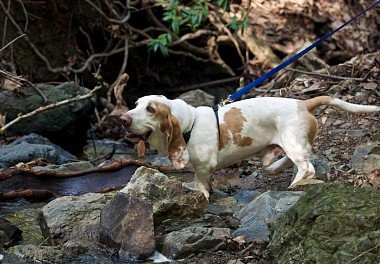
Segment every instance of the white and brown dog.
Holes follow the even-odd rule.
[[[211,190],[212,171],[234,164],[239,161],[256,156],[262,156],[264,165],[269,172],[278,173],[293,163],[297,165],[298,172],[290,187],[303,178],[312,178],[315,174],[315,170],[309,159],[311,152],[311,146],[317,130],[317,120],[311,113],[317,107],[323,105],[333,106],[347,111],[359,113],[380,111],[380,106],[367,106],[349,103],[327,96],[323,96],[302,101],[294,99],[269,97],[248,99],[229,104],[219,108],[216,113],[211,107],[192,107],[180,99],[170,100],[163,96],[157,95],[151,95],[140,98],[136,103],[136,108],[125,113],[121,117],[128,132],[127,137],[136,137],[148,141],[150,145],[157,149],[161,155],[168,155],[174,167],[181,170],[189,161],[195,169],[195,187],[208,198]],[[283,150],[287,156],[275,161],[279,154]],[[189,141],[185,142],[183,133],[190,133]]]

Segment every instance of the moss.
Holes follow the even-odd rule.
[[[268,261],[274,263],[290,263],[299,261],[303,263],[346,263],[360,254],[378,245],[380,241],[380,192],[373,189],[357,188],[345,183],[331,184],[314,187],[307,192],[305,196],[301,197],[297,204],[274,224],[272,238],[267,249]],[[374,261],[380,257],[378,248],[360,257],[361,262]]]

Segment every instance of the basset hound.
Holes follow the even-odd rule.
[[[354,104],[327,96],[322,96],[306,100],[300,100],[285,98],[268,97],[247,99],[229,104],[219,108],[216,113],[211,107],[192,107],[180,99],[170,100],[160,95],[150,95],[137,99],[136,108],[125,113],[120,117],[127,131],[127,137],[148,141],[150,145],[157,149],[161,155],[167,155],[175,168],[182,169],[189,161],[195,169],[195,187],[208,198],[212,187],[211,183],[213,171],[255,156],[261,156],[263,160],[263,165],[270,173],[277,173],[294,163],[298,167],[298,171],[290,187],[303,178],[312,178],[315,174],[315,170],[309,159],[317,129],[317,121],[311,112],[317,107],[323,105],[333,106],[347,111],[359,113],[380,111],[380,107]],[[184,139],[184,133],[191,134],[187,143]],[[283,150],[286,155],[277,161],[278,156]]]

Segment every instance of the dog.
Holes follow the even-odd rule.
[[[317,131],[317,119],[311,114],[315,108],[322,105],[333,106],[350,112],[361,113],[371,113],[380,111],[379,106],[353,104],[328,96],[322,96],[304,100],[270,97],[254,98],[239,101],[220,107],[215,111],[210,107],[193,107],[179,99],[170,100],[161,95],[149,95],[138,99],[135,108],[124,113],[120,118],[127,132],[126,138],[146,141],[162,155],[167,155],[176,169],[182,169],[189,161],[195,169],[195,188],[203,193],[208,200],[212,188],[211,184],[213,171],[226,167],[240,161],[261,155],[263,161],[263,165],[270,173],[278,173],[294,163],[298,167],[298,171],[290,186],[291,189],[300,179],[311,178],[315,175],[315,170],[310,161],[311,147]],[[287,154],[280,159],[276,160],[281,152]],[[186,142],[184,137],[187,133],[190,139]]]

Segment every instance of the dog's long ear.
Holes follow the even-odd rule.
[[[179,123],[176,117],[172,115],[170,109],[166,104],[156,103],[157,115],[160,119],[160,130],[167,135],[168,156],[171,161],[173,165],[176,169],[183,169],[189,160],[189,156],[185,141],[182,135]]]

